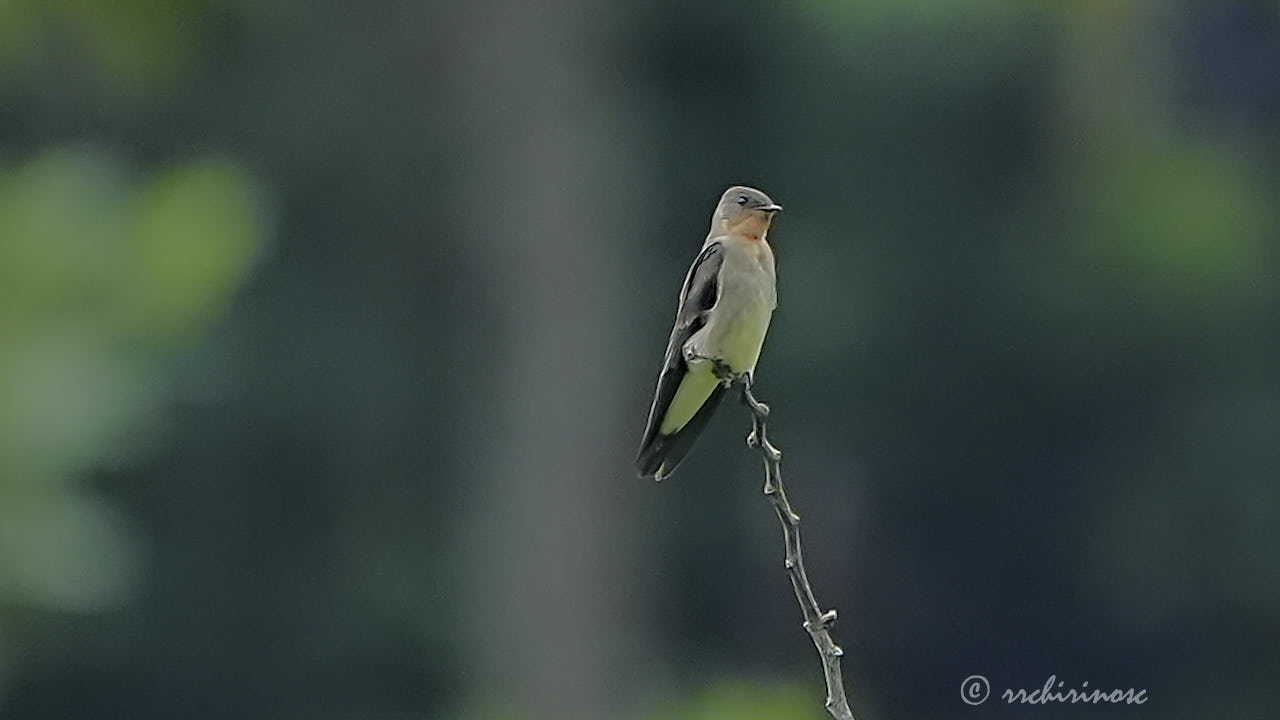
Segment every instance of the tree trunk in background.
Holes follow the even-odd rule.
[[[443,110],[457,115],[464,169],[465,242],[476,261],[488,305],[498,310],[472,352],[476,365],[474,413],[466,426],[483,429],[479,437],[461,438],[455,450],[475,459],[476,473],[456,481],[471,483],[473,514],[467,518],[463,561],[470,626],[459,631],[472,653],[467,685],[492,690],[479,706],[530,718],[564,720],[624,717],[628,703],[622,699],[645,633],[635,627],[643,609],[637,586],[634,516],[626,513],[627,469],[640,419],[620,416],[630,395],[620,379],[630,368],[621,338],[634,323],[624,314],[643,213],[643,189],[633,159],[620,157],[621,139],[635,133],[617,97],[618,74],[599,58],[612,58],[621,22],[590,1],[524,3],[500,1],[470,4],[459,21],[448,82],[460,105]]]

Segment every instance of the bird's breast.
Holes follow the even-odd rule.
[[[754,370],[762,347],[776,301],[774,273],[768,246],[755,242],[756,248],[745,243],[737,247],[730,247],[726,253],[720,276],[720,296],[704,330],[703,354],[723,359],[735,372],[740,373]]]

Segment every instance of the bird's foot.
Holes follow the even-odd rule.
[[[727,388],[735,382],[741,380],[742,376],[734,373],[732,369],[723,359],[714,357],[700,355],[691,349],[686,348],[683,354],[687,363],[692,363],[696,361],[702,361],[710,363],[712,372],[715,378]]]
[[[726,388],[731,387],[734,383],[740,379],[740,375],[735,374],[730,366],[720,359],[712,359],[712,371],[714,375]]]

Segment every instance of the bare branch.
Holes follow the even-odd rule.
[[[770,408],[755,398],[752,392],[752,377],[748,374],[735,379],[742,385],[742,398],[751,410],[753,428],[747,439],[748,446],[759,450],[764,462],[765,474],[764,493],[771,503],[782,526],[785,549],[785,566],[804,617],[804,627],[811,637],[820,654],[827,690],[826,709],[835,720],[854,720],[845,693],[840,664],[842,651],[830,634],[838,613],[833,609],[825,612],[820,609],[808,579],[803,561],[799,526],[800,518],[792,509],[785,495],[780,466],[781,452],[771,443],[766,431]]]

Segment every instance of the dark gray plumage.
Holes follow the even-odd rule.
[[[723,258],[721,243],[711,243],[706,246],[691,267],[682,289],[674,326],[669,340],[661,373],[636,462],[637,468],[642,476],[654,476],[665,463],[667,474],[681,461],[721,400],[725,389],[717,388],[710,399],[680,431],[672,435],[660,435],[659,428],[670,404],[688,368],[682,350],[689,338],[705,324],[707,315],[718,300],[718,277]]]

